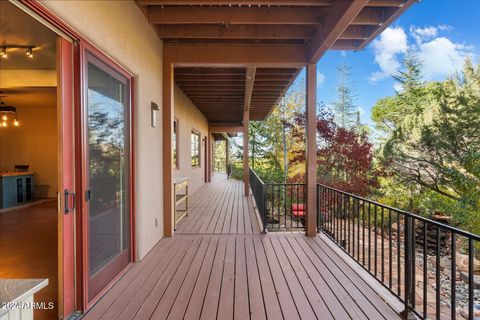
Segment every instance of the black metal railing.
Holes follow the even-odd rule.
[[[318,229],[327,235],[366,270],[378,280],[404,303],[404,315],[413,314],[421,318],[452,319],[462,318],[475,319],[474,305],[480,294],[475,288],[474,274],[475,248],[480,244],[480,236],[455,228],[446,224],[388,206],[323,185],[317,185],[317,219]]]
[[[265,196],[264,198],[265,185],[263,181],[259,177],[250,167],[249,169],[249,179],[250,187],[252,191],[252,196],[254,197],[258,212],[262,221],[263,233],[266,231],[266,227],[265,204]]]
[[[264,183],[259,177],[256,172],[250,168],[249,173],[251,190],[261,217],[264,229],[269,231],[304,230],[305,218],[305,209],[304,205],[305,201],[305,185],[298,183]]]

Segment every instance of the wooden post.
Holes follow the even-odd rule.
[[[174,233],[174,207],[173,194],[173,161],[172,138],[174,106],[174,97],[173,93],[174,85],[174,66],[168,61],[164,61],[163,72],[163,192],[164,236],[171,237]]]
[[[211,182],[213,174],[214,168],[214,156],[213,143],[211,137],[211,133],[209,133],[207,139],[207,147],[209,148],[208,161],[208,182]]]
[[[228,171],[229,157],[229,141],[228,136],[225,141],[226,145],[226,154],[225,158],[226,162],[226,172],[228,175]]]
[[[306,83],[306,133],[306,236],[312,237],[316,235],[317,205],[316,188],[317,190],[316,167],[316,153],[317,149],[316,144],[316,101],[317,77],[316,64],[307,64]]]
[[[243,125],[244,129],[243,134],[243,172],[244,190],[244,194],[245,196],[249,196],[249,156],[248,152],[249,140],[248,130],[249,116],[249,112],[248,110],[244,110],[243,117]]]

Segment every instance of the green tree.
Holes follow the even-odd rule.
[[[336,123],[341,127],[346,128],[350,128],[356,125],[356,113],[358,108],[355,103],[355,96],[353,93],[352,85],[350,80],[351,74],[351,67],[345,64],[341,64],[341,65],[337,67],[340,79],[337,89],[337,100],[333,104],[333,109]]]
[[[421,81],[421,63],[410,55],[405,62],[406,69],[396,77],[404,89],[394,96],[379,101],[373,110],[373,118],[378,128],[386,134],[382,147],[382,160],[391,170],[398,182],[415,191],[416,207],[423,213],[433,213],[440,212],[455,216],[456,221],[466,228],[476,232],[480,231],[480,147],[480,66],[474,66],[470,60],[466,59],[463,70],[459,74],[444,81],[426,83]]]

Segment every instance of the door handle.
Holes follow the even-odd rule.
[[[65,189],[64,192],[64,213],[67,214],[70,212],[74,211],[75,207],[76,198],[75,197],[75,193],[70,191],[67,189]],[[72,199],[72,205],[70,208],[70,196]]]

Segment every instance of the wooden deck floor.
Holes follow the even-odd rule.
[[[220,187],[211,184],[192,199],[192,207],[196,208],[179,228],[174,238],[163,238],[142,261],[135,264],[103,298],[85,315],[85,319],[283,319],[400,319],[397,314],[351,266],[327,242],[325,236],[310,238],[298,233],[282,233],[261,235],[248,199],[241,198],[241,183],[231,181]],[[219,196],[213,201],[202,193]],[[215,209],[220,208],[238,208],[234,214],[235,209]]]
[[[260,231],[255,212],[253,208],[253,203],[251,199],[243,196],[243,182],[235,180],[227,180],[225,175],[216,173],[212,182],[205,185],[194,194],[191,197],[188,216],[183,217],[176,225],[176,234],[259,234]]]

